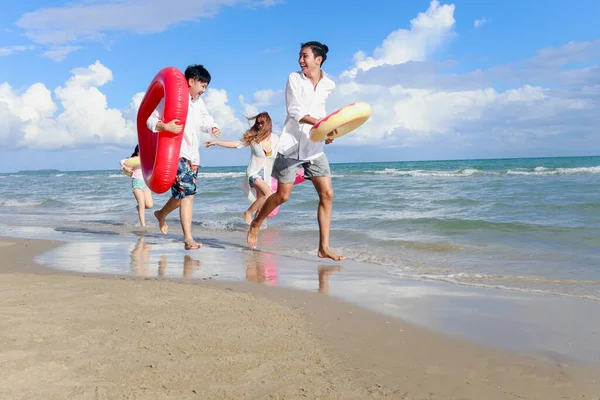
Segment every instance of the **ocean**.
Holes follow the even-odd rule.
[[[600,157],[571,157],[567,158],[543,158],[331,164],[335,195],[330,244],[337,251],[373,270],[393,276],[504,290],[551,294],[600,301]],[[59,239],[62,233],[86,236],[137,236],[145,234],[138,225],[130,178],[115,169],[100,171],[30,171],[0,174],[0,233],[9,234],[12,227],[53,229]],[[194,234],[199,238],[215,238],[226,247],[238,250],[244,242],[247,228],[240,215],[249,206],[239,184],[245,175],[245,167],[201,167],[199,175],[199,190],[194,207]],[[278,216],[265,222],[259,238],[259,249],[291,257],[315,255],[318,245],[317,196],[309,181],[295,186],[290,202],[281,206]],[[177,212],[169,216],[170,238],[179,240],[181,231]],[[145,232],[155,234],[158,228],[151,209],[145,214],[149,225]],[[169,192],[154,196],[155,210],[162,206],[169,196]]]

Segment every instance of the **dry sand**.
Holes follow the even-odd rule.
[[[0,238],[0,303],[0,399],[340,399],[390,398],[407,399],[600,399],[600,370],[596,367],[545,363],[538,360],[479,346],[420,328],[351,306],[321,294],[235,283],[190,284],[159,280],[80,276],[48,270],[32,263],[32,257],[54,245],[46,241]]]

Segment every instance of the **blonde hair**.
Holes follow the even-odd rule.
[[[245,132],[242,137],[242,142],[247,145],[251,144],[252,142],[256,143],[260,143],[271,135],[272,131],[272,120],[267,112],[262,112],[252,117],[246,117],[248,121],[254,120],[255,122],[252,127]],[[259,123],[261,121],[265,123],[260,128]]]

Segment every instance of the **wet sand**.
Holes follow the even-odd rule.
[[[58,271],[36,265],[32,258],[58,244],[39,240],[0,238],[0,383],[0,398],[95,399],[173,399],[178,398],[227,399],[353,399],[376,398],[411,399],[563,399],[600,398],[600,371],[594,366],[547,362],[513,353],[488,348],[441,334],[347,304],[323,294],[234,282],[175,281],[158,278],[113,277]]]

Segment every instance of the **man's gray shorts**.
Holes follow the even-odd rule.
[[[331,177],[329,162],[325,154],[323,154],[317,158],[309,161],[295,159],[287,157],[281,154],[278,154],[274,162],[272,172],[272,176],[281,183],[288,184],[294,183],[297,171],[300,167],[304,168],[304,178],[309,179],[315,177]]]

